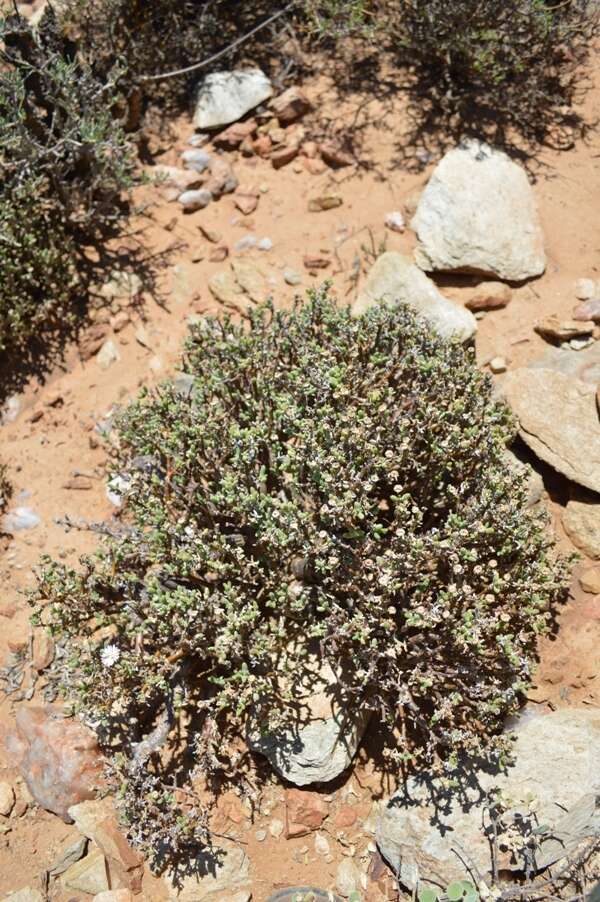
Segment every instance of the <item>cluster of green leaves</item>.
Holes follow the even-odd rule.
[[[442,0],[384,0],[379,9],[385,18],[385,29],[402,61],[416,71],[415,104],[426,105],[428,99],[435,114],[445,113],[463,128],[469,124],[480,131],[495,123],[498,137],[506,136],[506,129],[514,128],[528,140],[541,141],[553,136],[557,139],[563,127],[575,125],[577,117],[571,108],[582,86],[582,67],[600,30],[600,8],[589,0],[569,0],[565,2],[550,0],[511,0],[502,4],[492,0],[458,0],[450,4]]]
[[[464,880],[451,882],[444,890],[440,890],[424,885],[419,887],[417,894],[417,898],[418,902],[480,902],[480,894],[471,881]]]
[[[81,278],[86,269],[85,249],[102,243],[116,232],[128,213],[122,197],[132,183],[133,163],[131,151],[112,115],[113,96],[111,83],[100,84],[76,55],[74,46],[60,36],[50,8],[38,29],[34,29],[19,15],[0,16],[0,325],[0,349],[19,347],[43,328],[63,327],[81,290]]]
[[[153,392],[145,392],[120,416],[113,472],[125,499],[127,525],[77,571],[49,561],[41,576],[39,617],[70,651],[63,684],[75,703],[119,751],[133,838],[142,844],[158,842],[151,818],[141,819],[140,808],[174,798],[170,778],[180,787],[190,767],[218,778],[235,775],[239,765],[239,740],[251,717],[276,730],[286,706],[295,704],[314,645],[340,675],[339,702],[375,712],[390,725],[404,723],[405,744],[389,748],[396,760],[454,761],[459,753],[488,754],[505,746],[497,731],[528,685],[538,637],[546,631],[553,605],[564,591],[565,565],[555,559],[540,515],[524,511],[524,480],[504,459],[513,428],[507,408],[492,399],[490,379],[477,370],[471,351],[437,336],[406,307],[375,306],[359,319],[335,304],[324,289],[286,313],[263,305],[252,312],[249,325],[210,318],[191,328],[183,376]],[[163,750],[139,754],[158,723],[187,724],[187,743],[174,731],[168,780]]]

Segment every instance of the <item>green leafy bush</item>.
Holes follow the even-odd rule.
[[[88,254],[89,248],[102,248],[107,239],[118,233],[129,212],[122,194],[132,185],[133,165],[132,153],[113,117],[113,85],[99,83],[78,59],[73,46],[59,36],[53,14],[48,11],[39,30],[33,30],[21,16],[0,16],[0,274],[0,349],[22,345],[43,328],[65,327],[95,258]]]
[[[374,711],[390,725],[404,722],[406,742],[389,750],[394,759],[453,760],[459,752],[488,753],[505,745],[496,734],[506,715],[515,710],[529,681],[538,636],[545,631],[564,582],[564,564],[554,561],[541,517],[523,510],[524,482],[505,461],[505,444],[513,432],[508,410],[491,399],[491,380],[476,369],[471,352],[436,336],[405,307],[373,307],[362,319],[335,305],[324,289],[286,313],[263,305],[252,312],[248,326],[211,318],[192,328],[185,359],[186,376],[142,397],[120,415],[113,481],[125,495],[126,523],[79,572],[49,561],[41,576],[39,617],[69,651],[63,686],[113,751],[134,840],[147,846],[205,837],[205,822],[184,815],[201,807],[187,795],[177,840],[170,811],[191,771],[226,780],[241,772],[240,740],[251,712],[276,728],[281,705],[295,700],[312,642],[333,665],[344,662],[340,698]]]
[[[590,0],[510,0],[501,4],[494,0],[456,0],[450,4],[443,0],[385,0],[380,5],[385,29],[402,61],[415,70],[414,111],[422,127],[424,117],[432,130],[440,128],[440,117],[444,114],[458,132],[469,126],[479,133],[492,129],[498,140],[509,139],[508,130],[515,129],[523,138],[536,142],[551,139],[558,141],[572,140],[572,128],[582,123],[572,108],[583,86],[582,67],[600,30],[600,7]]]

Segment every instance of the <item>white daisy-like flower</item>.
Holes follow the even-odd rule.
[[[106,667],[111,667],[118,662],[121,655],[120,649],[115,644],[107,644],[102,650],[100,654],[102,664]]]

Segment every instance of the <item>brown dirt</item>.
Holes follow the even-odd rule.
[[[311,277],[303,267],[303,256],[331,253],[332,264],[326,272],[340,298],[351,299],[355,288],[351,277],[357,257],[366,271],[369,261],[362,247],[386,241],[388,249],[410,252],[416,242],[410,230],[400,235],[384,229],[384,214],[402,208],[409,197],[424,184],[432,166],[418,176],[394,166],[395,142],[403,129],[405,113],[401,95],[384,105],[365,96],[338,98],[332,85],[323,79],[304,86],[318,110],[319,128],[325,131],[352,127],[361,138],[360,167],[310,175],[298,161],[275,171],[267,161],[230,156],[241,182],[263,187],[257,211],[247,218],[236,210],[231,195],[192,215],[183,215],[177,203],[164,203],[155,189],[144,189],[157,203],[155,221],[146,236],[148,246],[160,251],[179,241],[185,246],[175,254],[165,278],[166,308],[148,299],[142,313],[131,312],[133,322],[113,337],[122,359],[103,372],[94,358],[84,361],[77,346],[69,348],[64,366],[50,373],[44,384],[32,379],[20,396],[19,418],[0,429],[0,457],[7,462],[16,497],[40,514],[42,525],[7,540],[0,559],[3,592],[0,601],[0,664],[9,652],[9,644],[29,639],[29,612],[23,593],[34,584],[33,571],[42,552],[73,564],[97,543],[94,533],[66,529],[54,521],[61,516],[102,522],[114,513],[105,493],[104,467],[106,454],[93,428],[116,405],[133,398],[141,385],[153,384],[174,372],[189,315],[219,310],[206,287],[210,276],[230,264],[206,262],[211,247],[200,234],[199,225],[218,231],[229,249],[246,234],[272,238],[274,250],[246,252],[268,266],[275,282],[278,303],[290,303],[294,290],[283,283],[282,268],[292,267],[303,274],[302,290],[322,279]],[[548,270],[542,278],[515,289],[508,308],[488,314],[479,324],[477,355],[481,365],[497,354],[509,358],[511,368],[528,362],[548,346],[532,329],[539,318],[552,313],[568,319],[575,303],[574,282],[578,277],[600,277],[597,222],[600,199],[600,169],[595,138],[564,153],[544,149],[537,161],[535,191],[541,211],[548,255]],[[255,837],[275,816],[284,821],[284,787],[274,782],[264,797],[271,814],[258,816],[252,824],[241,815],[237,826],[248,845],[255,902],[264,902],[275,888],[295,883],[333,887],[338,862],[356,838],[357,857],[371,854],[361,826],[381,788],[370,767],[360,760],[357,770],[330,793],[332,812],[348,802],[359,806],[357,825],[345,829],[342,844],[332,815],[325,824],[333,858],[329,864],[315,853],[313,835],[292,840]],[[558,635],[541,643],[541,661],[532,698],[541,705],[556,707],[585,704],[600,708],[600,607],[580,590],[576,574],[587,565],[584,560],[575,568],[571,598],[560,613]],[[37,881],[66,840],[76,838],[76,830],[31,805],[24,816],[6,822],[11,831],[0,837],[0,895]],[[562,546],[571,549],[559,522],[567,491],[561,480],[545,472],[552,497],[549,509]],[[333,190],[342,195],[343,205],[327,212],[308,213],[308,199]],[[174,165],[191,131],[189,119],[176,123],[178,139],[159,161]],[[585,103],[592,118],[600,113],[600,65],[595,86]],[[159,882],[145,877],[144,899],[165,898]],[[13,713],[9,699],[0,698],[0,727],[10,722]],[[465,289],[457,280],[445,290],[454,300],[465,300]],[[7,760],[0,757],[0,779],[18,779]],[[143,322],[151,348],[142,347],[134,335]],[[370,883],[368,899],[394,898]],[[79,473],[86,474],[86,490],[70,488]],[[50,897],[57,900],[78,898],[54,888]],[[206,259],[192,263],[192,257],[202,249]]]

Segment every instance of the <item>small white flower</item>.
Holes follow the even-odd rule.
[[[102,663],[106,667],[111,667],[118,662],[121,655],[120,649],[115,644],[107,644],[102,650],[100,655]]]

